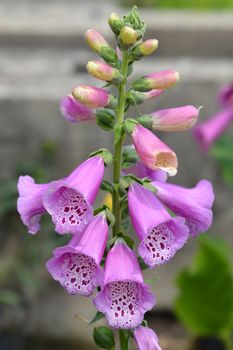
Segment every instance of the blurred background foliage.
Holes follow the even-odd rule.
[[[232,9],[233,11],[233,0],[124,0],[123,3],[124,5],[131,6],[135,4],[142,7],[147,6],[153,6],[156,8],[161,8],[182,9],[206,10],[222,9],[226,10],[227,9]]]

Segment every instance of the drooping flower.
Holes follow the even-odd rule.
[[[100,266],[100,263],[103,257],[104,251],[106,246],[108,234],[108,227],[104,212],[101,213],[92,218],[88,225],[86,226],[82,235],[74,235],[70,242],[65,246],[55,249],[53,253],[54,257],[47,262],[46,266],[52,277],[62,285],[66,289],[69,294],[77,294],[85,296],[90,296],[96,288],[102,284],[103,280],[103,272]]]
[[[137,153],[142,161],[146,167],[153,170],[160,169],[165,171],[171,176],[176,175],[177,171],[178,163],[176,155],[170,148],[150,131],[138,124],[135,124],[134,131],[133,129],[132,136],[133,142]]]
[[[128,203],[131,220],[134,228],[141,242],[138,249],[140,255],[146,264],[151,268],[158,265],[165,263],[173,257],[177,250],[181,249],[187,240],[189,230],[185,223],[185,219],[181,217],[171,217],[167,210],[155,195],[149,190],[137,183],[133,183],[129,188],[128,195]]]
[[[73,96],[72,95],[68,95],[68,96],[63,97],[60,103],[60,109],[63,115],[66,120],[72,123],[84,121],[93,120],[95,119],[95,111],[91,109],[79,102],[75,100]]]
[[[115,68],[114,68],[107,64],[101,61],[89,61],[86,67],[89,74],[93,76],[98,79],[106,81],[117,81],[121,80],[121,74],[119,70]]]
[[[151,329],[147,327],[142,326],[138,326],[134,331],[134,338],[137,344],[138,348],[138,350],[162,350],[159,344],[159,341],[157,336],[155,332]]]
[[[74,88],[72,92],[73,95],[76,100],[90,108],[100,108],[105,107],[114,108],[116,105],[117,101],[115,97],[105,90],[105,89],[92,86],[85,85],[81,85]]]
[[[193,106],[187,106],[172,108],[156,111],[148,115],[143,116],[138,118],[137,121],[144,126],[152,130],[156,130],[169,132],[180,131],[186,130],[193,127],[193,126],[197,121],[199,113],[199,109],[198,109]]]
[[[149,291],[149,287],[144,283],[140,267],[136,257],[133,252],[123,241],[118,239],[114,246],[109,252],[105,263],[104,282],[102,289],[95,298],[93,302],[97,310],[104,313],[110,326],[116,328],[123,328],[127,329],[134,328],[141,324],[145,312],[151,309],[155,303],[154,295]]]
[[[226,108],[230,107],[233,108],[233,84],[230,84],[225,86],[221,89],[220,89],[218,98],[220,103],[222,107]]]
[[[186,223],[190,230],[190,235],[195,236],[200,233],[207,231],[210,226],[211,227],[213,214],[211,209],[214,201],[214,194],[212,185],[209,181],[205,180],[201,180],[194,188],[188,189],[177,185],[166,183],[156,182],[151,183],[157,188],[156,195],[162,202],[176,214],[181,216],[186,219]]]
[[[193,130],[193,134],[196,139],[198,143],[201,147],[203,151],[207,152],[209,149],[218,138],[228,127],[233,121],[233,107],[231,108],[226,108],[222,111],[214,115],[213,117],[202,123],[199,123]]]
[[[17,208],[23,222],[27,226],[30,234],[36,234],[40,228],[39,222],[41,217],[46,211],[50,214],[55,225],[55,229],[59,234],[81,232],[93,216],[93,211],[91,205],[94,201],[103,178],[104,172],[104,162],[101,156],[97,156],[89,158],[85,161],[66,177],[62,179],[45,184],[36,184],[34,179],[29,176],[19,176],[18,187],[19,196],[17,204]]]
[[[174,70],[164,70],[159,72],[158,72],[147,75],[140,78],[133,82],[132,86],[134,90],[139,91],[147,91],[153,89],[162,89],[162,90],[173,86],[179,82],[180,77],[178,72]]]

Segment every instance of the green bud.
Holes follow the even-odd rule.
[[[152,115],[143,115],[136,119],[138,123],[139,123],[146,128],[152,130],[153,128],[153,120],[151,116]]]
[[[95,342],[98,347],[105,349],[109,349],[115,346],[115,342],[113,332],[110,328],[103,326],[98,326],[100,327],[95,327],[93,331],[93,337]]]
[[[158,40],[154,39],[150,39],[141,43],[132,49],[130,56],[131,61],[135,61],[139,60],[145,56],[147,56],[153,53],[158,47]]]
[[[103,47],[100,52],[100,56],[110,65],[114,67],[117,67],[118,65],[118,57],[114,49],[110,47]]]
[[[96,119],[97,125],[101,127],[102,129],[106,131],[110,131],[113,130],[115,118],[115,115],[113,111],[109,109],[97,109],[96,114]]]
[[[132,46],[136,43],[138,35],[138,33],[132,28],[128,26],[126,26],[121,29],[121,31],[119,37],[120,42],[123,47],[128,48]]]
[[[123,23],[119,16],[115,13],[112,13],[110,16],[108,21],[109,25],[114,33],[118,36],[123,26]]]
[[[91,153],[89,156],[90,157],[98,156],[98,155],[102,157],[105,164],[105,166],[107,166],[111,164],[113,159],[112,153],[106,149],[104,148]]]
[[[142,77],[133,82],[132,87],[133,89],[137,91],[146,92],[151,90],[150,83],[147,78]]]
[[[131,135],[133,132],[136,126],[137,124],[138,126],[138,122],[136,120],[129,118],[125,120],[124,125],[124,129],[127,134]]]

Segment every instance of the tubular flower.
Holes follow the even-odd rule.
[[[80,235],[74,235],[70,242],[65,246],[55,249],[53,253],[54,257],[49,260],[46,265],[49,272],[55,280],[59,282],[67,291],[70,294],[77,294],[85,296],[89,296],[93,293],[94,289],[102,284],[103,278],[103,272],[99,265],[102,260],[108,237],[108,227],[104,213],[102,212],[91,219],[91,220],[80,237]]]
[[[90,108],[115,107],[117,101],[116,101],[115,97],[108,93],[105,89],[92,86],[83,85],[81,86],[75,87],[72,92],[73,95],[76,100]]]
[[[68,96],[63,97],[60,103],[60,108],[61,112],[66,120],[72,123],[91,120],[95,119],[95,111],[87,107],[81,103],[75,100],[72,95],[68,95]]]
[[[163,93],[163,90],[151,90],[147,92],[142,92],[131,90],[127,95],[127,103],[131,104],[129,105],[141,104],[147,100],[157,97]]]
[[[219,101],[221,105],[225,108],[225,107],[229,107],[233,108],[233,84],[230,84],[225,86],[220,90],[219,95]]]
[[[139,254],[147,265],[151,268],[165,263],[175,255],[176,251],[183,247],[188,238],[189,229],[185,224],[185,219],[181,217],[172,217],[156,196],[150,191],[137,183],[135,183],[130,186],[128,193],[128,203],[131,220],[134,228],[141,242],[139,246]]]
[[[198,118],[199,113],[199,109],[198,109],[193,106],[185,106],[181,107],[165,109],[153,112],[152,114],[143,116],[138,118],[137,121],[144,126],[152,130],[156,130],[169,132],[178,131],[182,131],[193,127],[196,122]]]
[[[90,29],[86,32],[85,37],[87,42],[90,47],[91,48],[99,54],[104,47],[109,47],[109,45],[103,36],[98,32],[92,29]]]
[[[132,49],[131,56],[132,59],[136,61],[137,60],[141,59],[142,57],[147,56],[153,53],[158,47],[158,40],[156,39],[149,39],[141,43]]]
[[[134,338],[137,344],[138,348],[138,350],[162,350],[159,344],[159,341],[157,336],[155,332],[151,329],[147,327],[142,326],[138,326],[134,331]]]
[[[207,152],[209,149],[218,138],[227,128],[232,122],[233,120],[233,107],[231,108],[227,108],[220,112],[216,114],[211,118],[204,122],[197,125],[193,130],[193,134],[203,151]]]
[[[140,158],[147,168],[154,170],[159,169],[166,171],[170,176],[176,175],[177,171],[178,163],[176,155],[171,149],[151,132],[142,126],[137,124],[134,128],[132,135],[133,142],[137,153]]]
[[[137,91],[147,91],[153,89],[163,89],[161,90],[174,86],[179,81],[180,77],[178,72],[174,70],[164,70],[159,72],[158,72],[147,75],[142,77],[135,81],[132,85],[133,89]]]
[[[59,234],[81,232],[93,216],[93,211],[91,205],[94,201],[103,178],[104,172],[104,162],[102,157],[97,156],[88,159],[84,162],[65,178],[45,184],[36,184],[33,178],[29,176],[19,176],[18,187],[19,196],[17,204],[17,208],[23,222],[27,226],[30,234],[35,234],[39,231],[40,227],[39,223],[41,215],[47,211],[52,216],[52,220],[55,225],[55,229]]]
[[[208,230],[212,223],[212,218],[213,214],[211,209],[214,201],[214,196],[212,184],[206,180],[201,180],[195,187],[191,189],[183,188],[183,187],[167,183],[153,182],[152,185],[157,189],[156,196],[168,207],[176,214],[181,216],[186,219],[186,223],[190,230],[190,234],[193,236]]]
[[[89,74],[90,74],[96,78],[101,80],[108,81],[116,81],[121,80],[121,75],[118,69],[112,67],[107,64],[100,61],[89,61],[86,67]]]
[[[110,326],[116,328],[126,328],[124,329],[134,328],[141,324],[145,312],[151,309],[155,303],[154,295],[149,291],[149,287],[144,283],[140,267],[134,252],[122,241],[118,239],[113,248],[109,252],[105,264],[104,284],[101,291],[95,298],[93,302],[97,310],[104,313]]]

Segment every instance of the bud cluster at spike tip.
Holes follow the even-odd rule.
[[[169,69],[145,75],[133,81],[128,89],[128,76],[133,72],[133,63],[153,53],[158,47],[158,39],[150,39],[143,41],[146,25],[139,15],[138,9],[135,5],[128,15],[120,17],[113,12],[107,21],[118,43],[112,48],[103,36],[94,29],[89,29],[85,35],[87,44],[98,54],[99,60],[89,61],[86,67],[89,75],[102,81],[102,87],[87,85],[78,85],[60,101],[60,110],[66,120],[75,123],[91,120],[102,129],[113,133],[114,145],[114,154],[104,148],[95,151],[69,174],[60,179],[40,184],[29,175],[19,176],[17,208],[23,223],[27,226],[29,233],[36,234],[40,229],[40,220],[42,215],[49,213],[55,230],[59,235],[70,234],[70,239],[66,244],[54,249],[46,266],[49,273],[70,295],[93,296],[93,304],[98,312],[104,315],[109,326],[113,328],[130,330],[139,350],[162,350],[156,332],[145,326],[144,315],[156,305],[156,298],[143,278],[141,263],[151,269],[169,262],[184,247],[190,236],[194,237],[210,228],[213,218],[212,208],[214,196],[212,184],[207,180],[200,180],[194,188],[186,188],[168,182],[168,176],[176,175],[178,168],[177,154],[152,131],[179,131],[191,128],[197,121],[200,109],[190,105],[159,110],[133,118],[125,118],[128,108],[156,98],[179,81],[179,73],[175,70]],[[215,133],[209,133],[205,125],[195,129],[196,137],[205,138],[206,148],[215,139],[219,130],[223,130],[233,119],[232,86],[221,92],[220,101],[225,110],[211,121],[215,129]],[[103,205],[94,210],[93,206],[100,188],[108,193]],[[113,182],[104,180],[105,167],[113,163]],[[135,250],[133,239],[128,236],[130,220],[135,234],[139,240],[139,247]],[[122,147],[127,133],[131,139],[131,145]],[[109,237],[109,230],[113,225],[113,236]],[[107,88],[111,85],[111,93]]]

